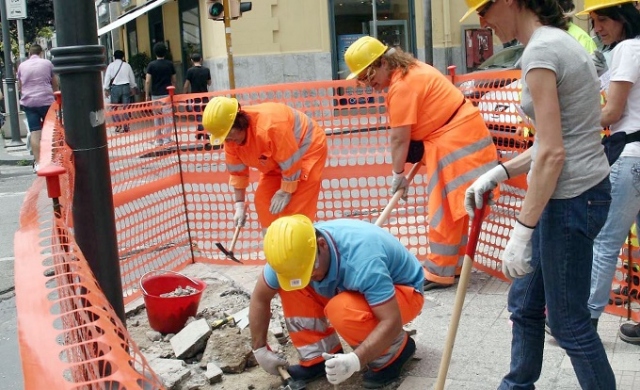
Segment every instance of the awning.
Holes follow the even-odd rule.
[[[98,29],[98,37],[104,34],[122,26],[131,21],[155,8],[163,5],[172,0],[150,0],[145,4],[135,8],[122,15],[116,20],[108,25]]]

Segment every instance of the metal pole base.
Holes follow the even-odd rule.
[[[7,145],[5,142],[5,147],[18,147],[27,145],[25,143],[21,141],[11,140]]]

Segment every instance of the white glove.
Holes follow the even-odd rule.
[[[234,206],[235,210],[234,219],[234,225],[237,226],[244,226],[247,217],[246,216],[246,209],[245,202],[241,201],[237,202],[235,202]]]
[[[465,209],[470,217],[473,218],[475,208],[479,209],[483,207],[483,197],[484,193],[493,191],[499,183],[509,178],[506,168],[501,163],[487,172],[483,174],[466,190],[465,197]],[[489,198],[489,205],[494,204],[493,197],[493,193],[490,193]]]
[[[397,173],[394,171],[392,171],[393,175],[391,190],[391,193],[394,194],[399,190],[403,189],[402,198],[404,200],[406,200],[408,196],[407,192],[409,185],[409,183],[405,176],[401,173]]]
[[[326,377],[330,383],[336,385],[342,383],[354,374],[356,372],[361,370],[360,361],[357,355],[353,352],[346,354],[333,354],[323,353],[322,356],[326,361],[325,365]]]
[[[281,189],[276,192],[272,198],[269,211],[270,210],[271,214],[279,214],[287,206],[291,199],[292,194]]]
[[[532,256],[532,248],[531,239],[534,229],[525,226],[516,220],[511,236],[507,244],[500,257],[503,272],[509,279],[520,278],[533,271],[533,269],[530,264]]]
[[[277,367],[288,367],[289,363],[285,360],[269,349],[265,346],[253,351],[253,353],[260,367],[267,372],[273,375],[279,376],[280,374]]]

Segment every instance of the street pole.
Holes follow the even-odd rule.
[[[234,64],[233,61],[233,54],[231,32],[231,14],[229,0],[223,0],[224,16],[225,36],[226,40],[227,56],[228,69],[229,87],[231,90],[235,89]]]
[[[119,262],[112,189],[104,114],[104,102],[102,94],[101,71],[105,69],[105,47],[97,45],[98,41],[94,2],[83,0],[53,0],[58,47],[51,50],[53,57],[54,72],[60,75],[65,140],[73,152],[75,174],[72,210],[75,238],[108,301],[124,324],[125,318]]]
[[[24,37],[23,20],[21,19],[17,19],[16,21],[17,25],[18,41],[19,57],[19,61],[22,61],[23,58],[26,58],[25,49]]]
[[[5,99],[7,99],[7,114],[9,117],[9,123],[11,130],[11,142],[7,145],[8,147],[21,146],[25,145],[20,136],[19,118],[18,117],[19,113],[16,95],[16,89],[15,84],[16,80],[11,57],[11,42],[9,30],[9,22],[7,14],[6,0],[0,0],[2,30],[4,51],[5,73],[5,78],[4,82],[6,86],[5,93]]]

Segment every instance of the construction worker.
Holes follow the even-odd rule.
[[[235,203],[234,222],[236,226],[245,224],[246,218],[246,189],[249,184],[249,168],[254,168],[261,172],[254,202],[259,221],[264,231],[275,219],[282,215],[303,214],[313,220],[316,213],[322,175],[327,155],[326,135],[316,122],[302,112],[280,103],[265,103],[241,108],[237,99],[219,96],[212,99],[207,105],[203,114],[203,127],[209,132],[211,144],[220,146],[224,141],[225,158],[230,177],[229,185],[234,189]]]
[[[401,189],[406,197],[409,184],[404,173],[410,146],[424,147],[425,152],[420,160],[426,167],[427,180],[429,239],[430,252],[425,263],[425,290],[451,286],[459,273],[464,256],[464,246],[468,229],[468,218],[464,208],[465,189],[480,175],[497,165],[497,152],[489,132],[478,109],[463,97],[463,93],[436,69],[419,61],[397,48],[390,48],[374,38],[365,35],[353,43],[345,53],[345,60],[351,72],[347,79],[357,79],[360,83],[381,91],[388,88],[386,103],[389,119],[392,162],[392,194]]]
[[[253,352],[259,365],[267,372],[278,376],[278,366],[285,366],[294,380],[310,381],[325,375],[330,383],[339,384],[368,365],[368,369],[363,375],[365,389],[382,387],[398,378],[403,367],[416,351],[415,343],[403,329],[403,325],[414,319],[421,311],[423,304],[423,272],[420,262],[390,233],[368,222],[350,219],[339,219],[313,224],[304,214],[278,218],[267,230],[264,241],[264,251],[267,262],[251,296],[249,316]],[[300,364],[289,366],[287,361],[271,351],[266,342],[268,326],[271,315],[270,302],[276,294],[280,295],[286,323],[292,343],[300,353]],[[344,353],[338,335],[353,348],[353,352]]]

